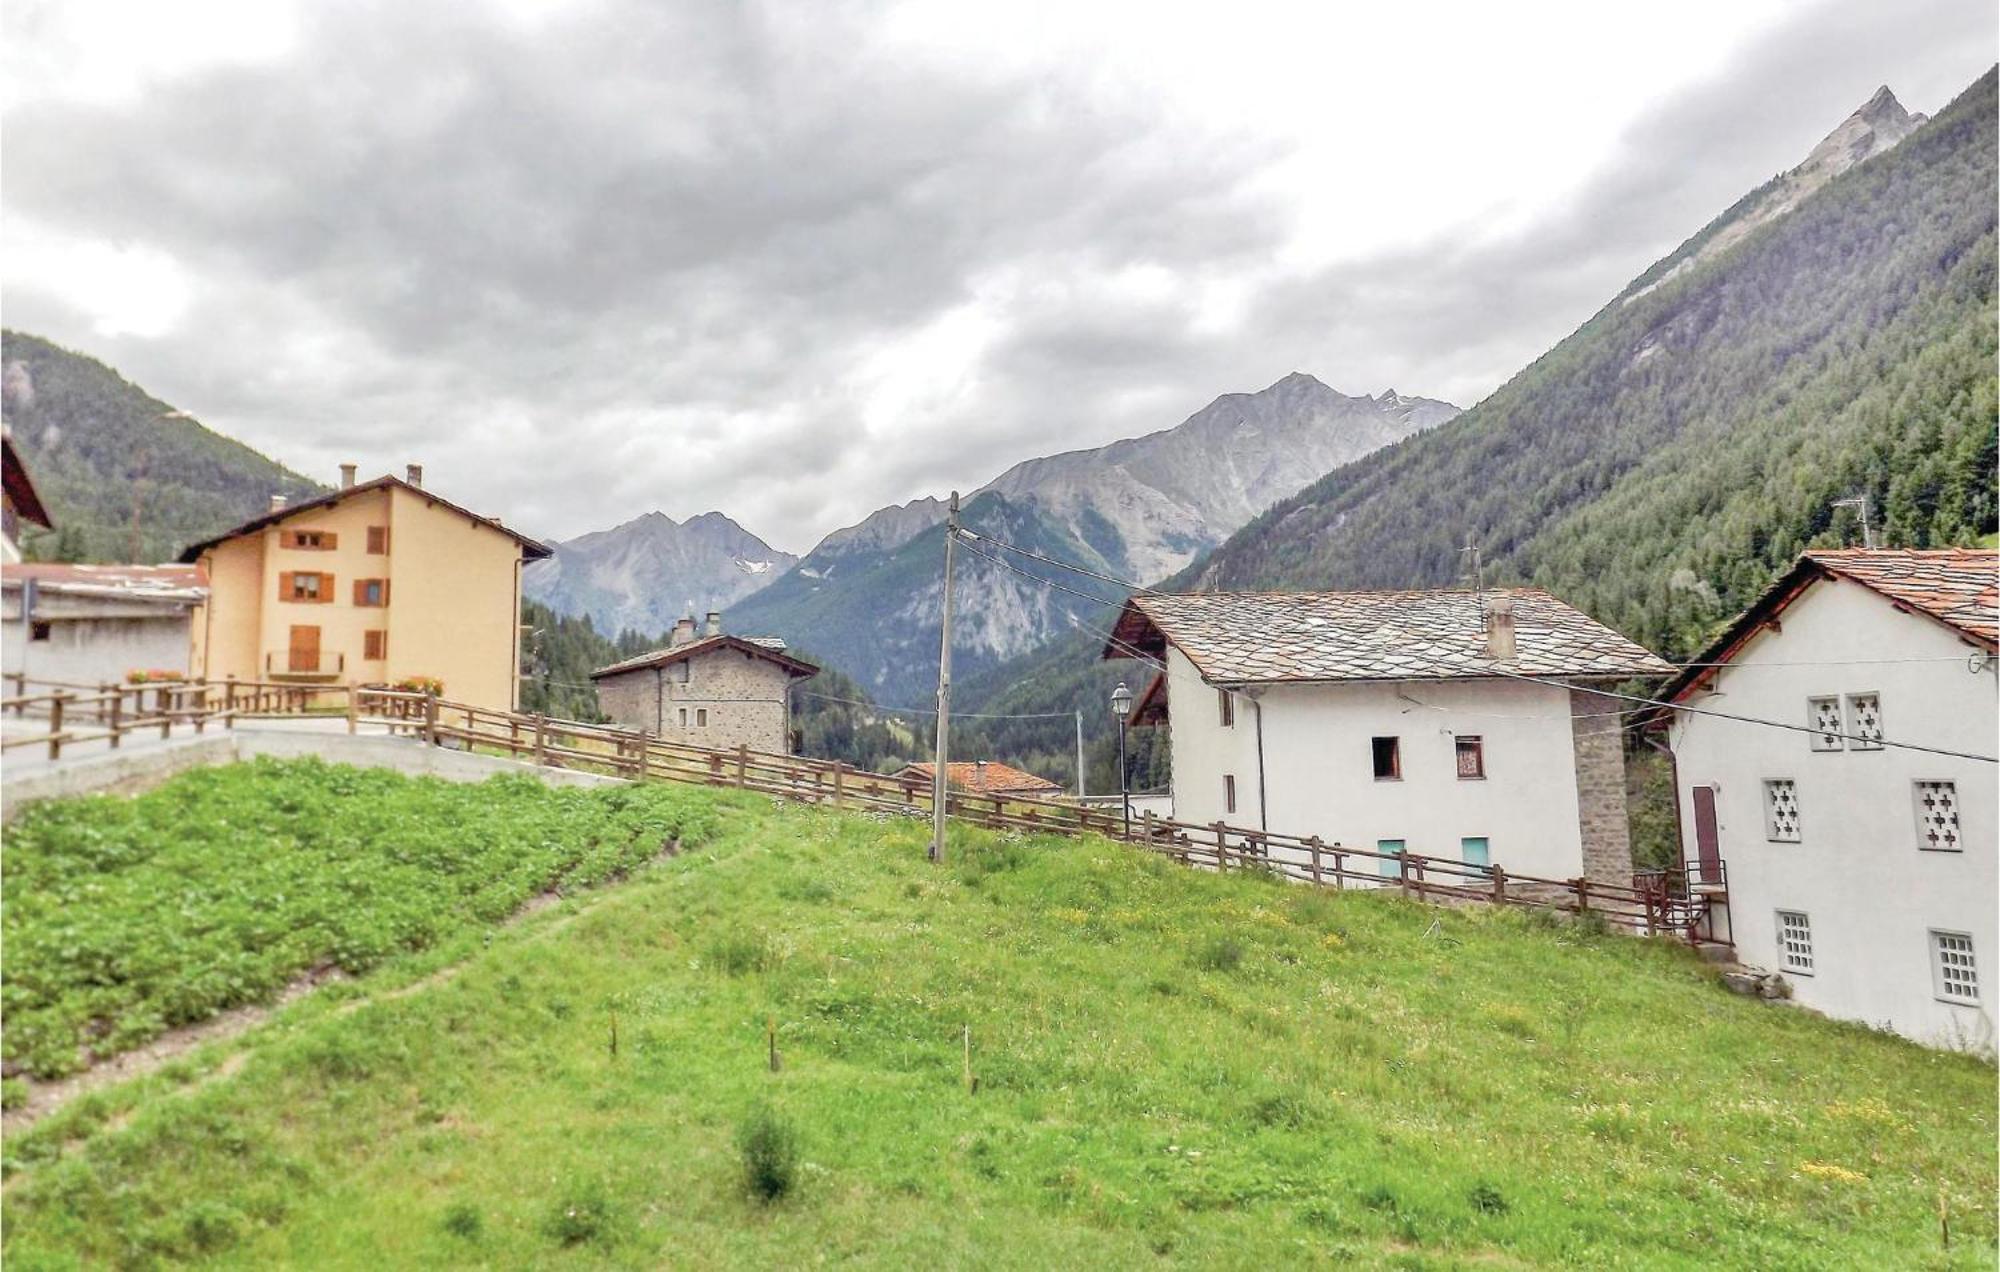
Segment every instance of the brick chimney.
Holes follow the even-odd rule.
[[[676,620],[670,638],[669,648],[676,648],[692,642],[694,638],[694,620],[692,616],[686,616]]]
[[[406,465],[406,483],[414,487],[423,488],[423,465],[413,463]]]
[[[722,635],[721,611],[709,611],[706,615],[704,630],[704,636],[713,637]]]
[[[1516,632],[1512,596],[1500,595],[1489,599],[1487,606],[1486,655],[1496,661],[1513,661],[1516,656]]]
[[[288,500],[286,495],[273,493],[269,497],[269,512],[277,512],[282,510],[287,506]]]
[[[343,463],[339,466],[340,476],[340,489],[352,488],[356,483],[357,469],[356,463]]]

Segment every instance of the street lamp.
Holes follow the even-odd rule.
[[[1126,736],[1128,716],[1133,695],[1122,680],[1111,694],[1111,706],[1118,725],[1118,759],[1119,783],[1123,813],[1123,834],[1129,839],[1131,812],[1126,754]]]

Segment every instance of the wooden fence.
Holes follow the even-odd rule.
[[[201,680],[155,685],[61,686],[13,677],[16,693],[0,702],[0,711],[47,719],[49,732],[7,737],[5,746],[41,745],[56,759],[66,744],[105,738],[113,748],[128,733],[190,724],[196,730],[250,716],[317,713],[344,718],[350,733],[362,722],[429,743],[639,781],[661,780],[749,790],[793,801],[928,819],[932,815],[933,787],[925,780],[878,774],[833,761],[749,749],[712,750],[625,729],[472,706],[419,693],[379,688]],[[1694,884],[1686,871],[1653,872],[1620,886],[1578,878],[1549,879],[1409,852],[1383,853],[1323,839],[1215,823],[1197,824],[1141,814],[1127,825],[1122,813],[1066,800],[947,792],[946,816],[975,826],[1034,833],[1095,834],[1132,843],[1194,867],[1220,871],[1253,870],[1324,888],[1392,888],[1415,899],[1448,904],[1498,904],[1588,914],[1622,930],[1714,942],[1710,902],[1726,896],[1719,869]]]

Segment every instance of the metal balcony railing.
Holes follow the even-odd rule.
[[[330,677],[340,675],[344,670],[344,653],[335,651],[304,651],[287,649],[267,652],[264,662],[264,671],[267,676],[276,679],[295,677]]]

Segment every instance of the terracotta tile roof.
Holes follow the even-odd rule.
[[[732,648],[779,665],[795,678],[805,678],[819,674],[818,666],[785,653],[785,643],[776,637],[747,637],[724,634],[694,640],[686,644],[650,651],[592,671],[589,677],[594,680],[631,671],[667,665],[710,652]]]
[[[1107,658],[1127,656],[1120,643],[1159,655],[1169,641],[1191,660],[1207,682],[1218,684],[1429,679],[1493,676],[1497,673],[1550,677],[1617,678],[1671,675],[1672,667],[1634,643],[1539,589],[1488,589],[1486,598],[1511,597],[1516,631],[1516,657],[1497,662],[1487,654],[1484,629],[1474,594],[1467,590],[1368,592],[1226,593],[1136,596],[1129,599],[1103,655]]]
[[[1867,549],[1809,551],[1806,558],[1832,572],[1848,577],[1886,596],[1924,612],[1991,646],[2000,640],[2000,550],[1959,548],[1935,550]]]
[[[989,761],[949,762],[947,768],[947,782],[954,788],[979,794],[1002,794],[1006,793],[1043,795],[1060,792],[1065,788],[1052,781],[998,762]],[[901,770],[898,776],[914,776],[926,781],[933,780],[935,771],[934,763],[912,763]]]

